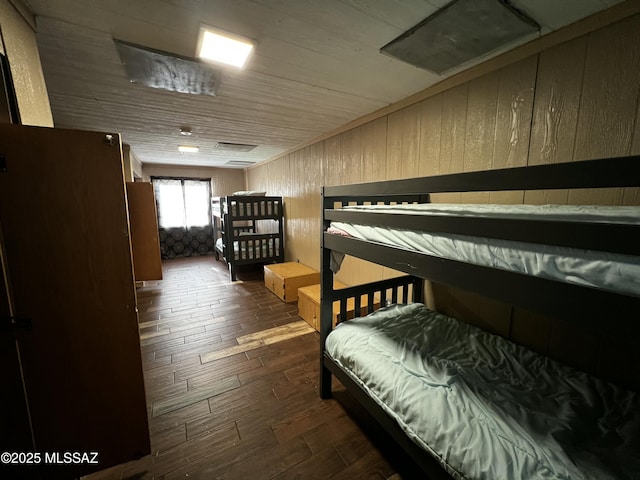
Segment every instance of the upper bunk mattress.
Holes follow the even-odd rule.
[[[247,196],[241,200],[233,200],[230,202],[226,202],[217,199],[212,201],[212,214],[217,217],[221,217],[225,213],[229,213],[229,206],[233,217],[262,217],[266,216],[270,217],[279,213],[281,208],[281,200],[276,200],[272,199],[266,200],[252,196]]]
[[[386,412],[390,414],[416,443],[435,457],[454,478],[463,479],[623,479],[640,478],[640,395],[627,391],[549,359],[497,336],[432,311],[421,304],[387,306],[368,316],[339,324],[329,335],[326,342],[326,351]]]
[[[357,225],[340,222],[332,222],[331,227],[357,238],[416,251],[439,257],[528,274],[602,289],[640,297],[640,257],[629,255],[599,252],[538,244],[452,234],[444,234],[366,225]],[[411,204],[394,206],[382,205],[344,207],[349,210],[358,210],[382,214],[445,215],[457,215],[492,218],[521,219],[537,219],[553,221],[582,221],[640,225],[640,207],[578,206],[548,205],[467,205],[445,204]],[[338,269],[342,257],[337,253],[333,258],[332,270]]]

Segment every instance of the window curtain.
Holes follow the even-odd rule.
[[[156,196],[160,243],[162,258],[173,258],[213,253],[214,248],[210,209],[210,179],[166,178],[151,178]]]

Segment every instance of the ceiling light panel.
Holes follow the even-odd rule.
[[[199,151],[199,147],[195,146],[180,145],[179,147],[178,145],[178,150],[183,153],[196,153]]]
[[[198,45],[197,56],[202,59],[216,62],[240,68],[244,66],[254,47],[253,42],[247,39],[209,27],[203,26],[200,30]]]

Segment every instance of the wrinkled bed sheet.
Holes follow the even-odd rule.
[[[544,245],[451,234],[433,234],[420,231],[395,229],[383,227],[332,222],[331,228],[357,238],[416,251],[439,257],[572,283],[640,297],[640,257]],[[516,219],[536,219],[556,221],[588,221],[604,223],[640,224],[640,207],[630,206],[619,207],[599,206],[533,205],[492,205],[414,204],[395,206],[357,206],[344,208],[382,214],[451,215]],[[344,256],[338,252],[332,252],[332,271],[337,272]]]
[[[389,413],[415,442],[434,456],[455,479],[640,479],[640,396],[563,365],[499,337],[429,310],[421,304],[388,306],[366,317],[339,324],[327,338],[326,348],[331,357]]]

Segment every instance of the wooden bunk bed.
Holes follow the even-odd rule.
[[[324,187],[321,286],[320,397],[331,398],[333,374],[431,478],[614,478],[640,478],[640,394],[612,385],[530,351],[507,340],[422,308],[423,279],[473,292],[516,306],[578,324],[588,330],[637,339],[640,332],[640,292],[638,288],[640,261],[640,207],[623,208],[622,220],[608,221],[613,211],[606,208],[600,217],[573,217],[573,207],[560,207],[561,215],[550,217],[526,212],[493,216],[473,207],[432,215],[412,210],[439,208],[429,203],[429,194],[447,192],[515,191],[640,186],[640,157],[636,156],[455,174],[363,184]],[[411,240],[399,246],[375,236],[373,241],[356,237],[343,225],[409,230],[420,235],[470,237],[493,248],[495,242],[515,242],[516,256],[520,245],[547,248],[593,253],[608,265],[612,255],[630,264],[619,268],[631,275],[614,286],[602,286],[575,279],[570,271],[561,278],[547,277],[545,272],[526,273],[437,253],[425,253],[409,247]],[[333,290],[333,276],[342,253],[410,274],[396,279]],[[332,303],[354,301],[359,312],[361,300],[376,294],[391,303],[411,304],[386,307],[363,318],[332,325]],[[607,420],[588,410],[595,405],[614,409],[625,404],[631,411],[617,412],[618,426],[632,437],[620,439],[617,432],[587,432],[565,408],[575,401],[583,409],[578,416],[601,427]],[[504,383],[466,383],[466,375],[503,375],[491,362],[501,363],[513,363],[515,369],[543,365],[535,377],[556,379],[559,393],[545,383],[539,388],[533,378],[511,378],[512,370],[506,371]],[[617,443],[613,462],[591,458],[593,448],[583,444],[595,435],[596,443],[605,438]],[[454,441],[443,435],[449,428],[444,419],[458,416],[464,425]],[[527,391],[521,405],[503,406],[505,390]],[[394,369],[392,386],[387,391],[378,385],[387,360]],[[413,330],[397,333],[392,324],[408,315],[411,309]],[[530,409],[535,415],[534,426],[518,423],[517,411]],[[574,392],[568,385],[579,380],[590,385],[591,390]],[[399,214],[388,205],[407,204],[411,213]],[[411,392],[410,401],[393,398],[404,390]],[[502,427],[505,422],[507,433],[516,430],[516,438],[507,440]],[[567,430],[547,432],[563,420]],[[459,401],[462,409],[452,413],[448,407]],[[441,341],[444,337],[457,339],[453,346]],[[443,348],[457,358],[445,358],[439,348]],[[464,363],[470,355],[475,358],[465,371]],[[562,436],[572,451],[562,451]],[[422,330],[415,330],[416,321],[423,321]],[[392,337],[398,339],[392,347],[386,348]],[[552,389],[537,395],[535,389]],[[417,411],[428,414],[416,420]],[[424,336],[424,345],[413,340]],[[474,351],[472,344],[486,345]],[[578,468],[592,469],[588,475]],[[554,398],[550,408],[546,398]],[[372,209],[361,205],[380,205]]]
[[[235,281],[238,267],[244,265],[257,264],[280,263],[284,262],[284,225],[282,197],[275,196],[233,195],[234,196],[213,197],[211,201],[212,220],[216,260],[221,258],[228,263],[231,281]]]

